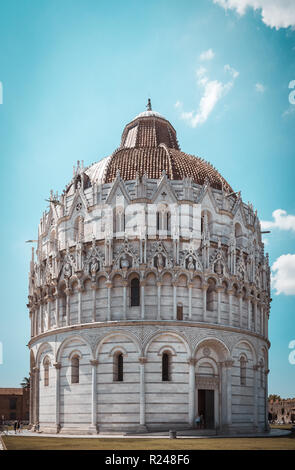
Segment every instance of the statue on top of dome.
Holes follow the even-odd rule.
[[[152,107],[150,97],[148,100],[147,106],[146,104],[147,111],[152,111]]]

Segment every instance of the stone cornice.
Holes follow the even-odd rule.
[[[40,334],[30,339],[27,345],[29,348],[36,342],[43,338],[54,335],[71,331],[76,331],[88,329],[109,327],[108,328],[127,326],[141,326],[152,325],[164,327],[167,326],[175,326],[178,330],[181,325],[186,327],[210,329],[219,331],[239,333],[254,337],[264,341],[269,349],[270,345],[270,341],[261,335],[250,330],[219,324],[202,323],[189,321],[157,320],[121,320],[123,321],[113,320],[115,321],[89,323],[60,327]]]

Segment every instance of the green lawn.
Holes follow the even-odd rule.
[[[124,438],[120,439],[104,438],[91,439],[83,438],[69,438],[13,436],[5,436],[3,439],[8,450],[110,450],[152,450],[156,449],[161,450],[226,450],[295,450],[295,438],[290,436],[286,437],[268,438],[232,438],[190,439],[183,439],[177,438],[176,440],[166,439],[138,439]]]

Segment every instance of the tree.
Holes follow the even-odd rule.
[[[268,401],[274,401],[274,402],[278,400],[280,401],[282,400],[280,396],[275,394],[271,394],[270,396],[269,394]]]
[[[28,377],[24,377],[23,381],[19,384],[23,387],[22,388],[26,389],[30,389],[30,379]]]

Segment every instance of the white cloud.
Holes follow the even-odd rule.
[[[286,211],[281,209],[276,209],[272,214],[274,220],[272,221],[261,221],[261,226],[262,230],[267,230],[273,228],[277,228],[281,230],[291,230],[295,232],[295,216],[293,215],[288,215]]]
[[[265,86],[262,84],[258,82],[255,85],[255,90],[260,93],[264,93],[265,89]]]
[[[282,117],[285,117],[293,115],[295,112],[295,105],[290,105],[289,108],[282,113]]]
[[[211,48],[209,49],[208,50],[203,52],[202,54],[201,52],[200,59],[202,61],[208,61],[213,59],[215,55],[215,54]]]
[[[177,101],[174,106],[177,110],[178,109],[182,107],[182,102],[178,101]]]
[[[181,118],[187,121],[192,127],[196,127],[202,124],[206,121],[216,105],[221,98],[226,95],[233,85],[235,80],[240,73],[228,65],[224,65],[224,70],[230,73],[232,79],[225,83],[218,80],[210,80],[207,74],[207,70],[204,66],[200,66],[196,71],[197,86],[203,89],[203,93],[199,103],[197,111],[181,112]],[[180,108],[180,105],[175,107]]]
[[[224,70],[229,72],[231,74],[234,79],[238,77],[239,76],[239,72],[237,71],[228,64],[227,63],[224,67]]]
[[[214,4],[218,4],[226,10],[234,10],[241,16],[245,14],[247,8],[252,8],[254,11],[259,10],[261,13],[263,23],[272,28],[278,29],[291,27],[293,29],[295,26],[295,4],[294,0],[213,0]]]
[[[286,254],[281,256],[272,264],[272,272],[273,272],[271,280],[272,282],[272,286],[275,290],[276,295],[282,294],[289,295],[295,295],[295,254]]]

